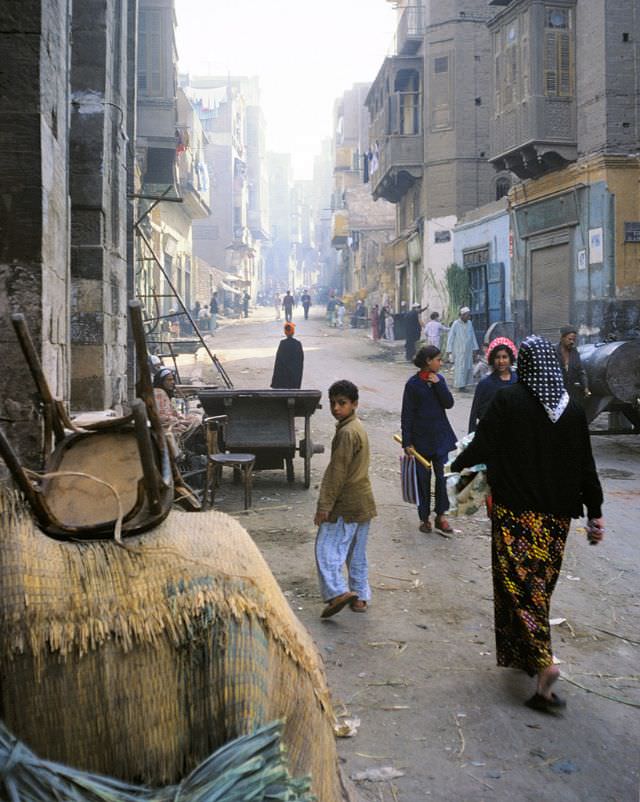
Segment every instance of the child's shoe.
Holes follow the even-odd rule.
[[[428,517],[420,524],[419,529],[419,531],[423,533],[431,533],[432,531],[432,527],[431,522],[429,517]]]
[[[444,516],[440,515],[435,517],[435,528],[438,533],[446,536],[447,535],[453,534],[453,529],[447,520]]]

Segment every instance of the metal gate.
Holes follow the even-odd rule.
[[[570,310],[570,244],[560,244],[531,250],[531,310],[532,332],[556,342],[560,328],[569,322]]]

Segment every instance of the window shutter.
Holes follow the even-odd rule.
[[[450,104],[451,76],[451,59],[447,56],[440,56],[433,59],[432,66],[430,99],[431,103],[431,126],[432,130],[446,129],[451,125]]]
[[[559,74],[558,87],[560,96],[567,96],[571,95],[571,47],[570,34],[567,32],[558,33]]]
[[[521,89],[521,98],[525,99],[531,94],[530,84],[529,45],[529,13],[525,12],[521,18],[522,37],[521,38],[521,78],[522,82]]]
[[[544,61],[545,94],[549,96],[557,96],[558,92],[557,52],[556,32],[552,31],[546,31],[544,43],[545,44]]]
[[[496,32],[493,37],[494,57],[494,91],[495,95],[494,110],[497,117],[501,112],[501,79],[501,57],[500,36],[500,32]]]

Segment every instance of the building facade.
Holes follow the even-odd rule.
[[[385,59],[366,99],[371,118],[370,136],[372,147],[369,179],[373,198],[384,198],[396,205],[396,246],[394,252],[398,300],[441,311],[449,307],[446,270],[454,260],[453,229],[461,215],[496,198],[494,173],[488,163],[491,68],[490,38],[486,25],[492,13],[484,0],[426,0],[398,3],[398,23],[393,54]]]
[[[387,199],[374,200],[365,182],[369,180],[371,151],[368,110],[365,102],[370,90],[370,84],[356,84],[346,91],[334,106],[334,137],[333,200],[332,245],[338,253],[331,287],[346,295],[368,299],[369,304],[386,302],[395,299],[395,273],[392,265],[387,266],[388,280],[381,279],[380,254],[384,245],[392,240],[395,227],[395,209]]]
[[[191,310],[197,298],[192,235],[194,221],[206,219],[210,211],[210,187],[205,155],[207,139],[197,113],[183,89],[178,87],[173,0],[142,0],[140,6],[137,115],[138,119],[136,151],[141,174],[136,251],[135,293],[145,306],[150,342],[161,340],[164,319],[171,313],[179,313],[180,331],[189,331],[184,309]]]
[[[291,228],[292,220],[291,193],[293,185],[291,158],[289,154],[267,152],[267,168],[269,179],[269,224],[271,239],[266,256],[266,292],[284,292],[288,289],[294,290],[292,284],[295,279],[295,270],[292,255],[292,235]]]
[[[511,220],[514,238],[513,289],[513,315],[520,336],[532,331],[554,338],[567,322],[578,325],[582,342],[621,338],[640,335],[640,196],[639,192],[640,88],[636,78],[640,65],[637,43],[640,39],[640,16],[634,0],[563,0],[545,3],[540,0],[493,1],[500,8],[490,25],[493,45],[495,106],[492,121],[491,161],[498,170],[508,170],[520,180],[510,192]]]
[[[247,290],[254,298],[261,289],[266,269],[264,247],[269,241],[267,172],[264,116],[261,109],[258,79],[233,76],[184,77],[185,89],[197,108],[207,137],[206,158],[212,186],[211,214],[194,226],[194,247],[197,256],[217,268],[236,275],[243,292]]]

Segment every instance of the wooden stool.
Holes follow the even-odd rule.
[[[244,453],[215,453],[208,456],[207,476],[204,491],[204,506],[207,506],[210,492],[210,502],[213,507],[216,488],[220,482],[223,467],[227,466],[241,472],[244,486],[244,509],[250,509],[252,502],[252,489],[253,469],[255,462],[255,455]]]

